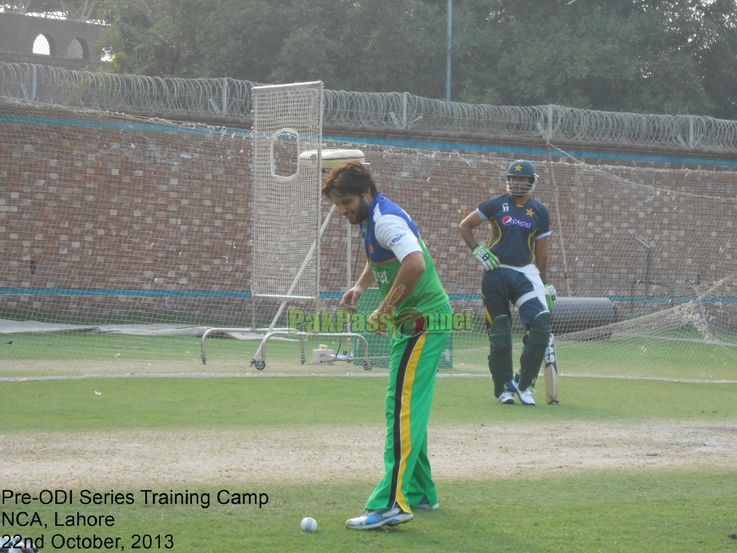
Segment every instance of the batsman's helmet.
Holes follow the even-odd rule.
[[[514,196],[520,197],[532,192],[535,188],[538,178],[534,165],[530,161],[524,160],[515,160],[509,167],[507,173],[507,191]],[[511,181],[509,178],[513,176],[522,177],[528,177],[530,183]]]

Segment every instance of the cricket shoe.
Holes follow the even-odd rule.
[[[428,510],[439,510],[439,502],[434,504],[430,504],[427,496],[425,494],[417,505],[412,506],[413,509]]]
[[[384,526],[393,526],[407,522],[413,519],[414,515],[410,513],[403,512],[397,505],[391,508],[373,511],[367,511],[364,515],[346,520],[346,527],[354,529],[365,530],[377,528]]]
[[[515,403],[514,399],[514,395],[511,391],[505,390],[499,397],[497,401],[501,404],[505,404],[506,405]]]
[[[531,386],[523,390],[519,389],[519,384],[513,380],[509,380],[508,387],[517,394],[522,404],[526,405],[530,405],[534,406],[535,402],[532,396],[532,388]]]

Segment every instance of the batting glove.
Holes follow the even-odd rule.
[[[490,271],[496,269],[500,263],[497,257],[492,253],[488,247],[484,246],[477,246],[473,251],[474,256],[481,264],[485,270]]]
[[[548,310],[552,313],[554,304],[557,298],[556,290],[554,286],[550,284],[545,284],[544,287]]]

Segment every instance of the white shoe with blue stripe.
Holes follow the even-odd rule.
[[[525,405],[529,405],[534,406],[535,402],[532,396],[532,392],[533,388],[531,386],[524,390],[520,390],[518,383],[514,380],[510,380],[508,384],[509,389],[515,392],[519,398],[521,403]]]
[[[414,518],[413,514],[404,512],[396,505],[392,508],[366,512],[364,515],[354,518],[349,519],[345,522],[348,528],[364,530],[378,528],[384,526],[393,526],[407,522]]]

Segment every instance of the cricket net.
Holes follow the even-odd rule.
[[[202,372],[198,337],[207,327],[269,327],[280,308],[284,295],[318,296],[320,308],[333,313],[344,290],[364,265],[359,231],[318,206],[319,190],[301,186],[308,198],[291,200],[294,182],[275,182],[257,189],[252,132],[23,103],[0,99],[0,250],[5,261],[0,268],[1,371],[14,371],[20,362],[36,363],[48,373],[76,366],[86,372],[115,370],[152,371],[166,363]],[[735,256],[737,173],[730,171],[587,165],[571,159],[566,163],[534,162],[541,179],[534,194],[549,207],[553,226],[548,273],[561,298],[553,318],[561,374],[700,380],[737,380],[737,263]],[[487,339],[480,295],[481,270],[456,231],[457,224],[483,200],[504,190],[504,176],[511,158],[491,155],[327,142],[322,147],[361,149],[380,189],[415,218],[458,315],[445,368],[486,374]],[[257,341],[222,340],[208,358],[207,371],[221,371],[231,347],[233,371],[246,371]],[[290,178],[299,162],[293,133],[283,132],[275,143],[278,177]],[[298,364],[298,342],[272,346],[272,356],[285,350],[292,365]],[[321,224],[324,228],[317,259],[307,255]],[[338,338],[318,340],[340,354],[347,344]],[[289,312],[285,310],[276,325],[289,327]],[[294,209],[272,203],[287,196]],[[317,308],[308,299],[297,306],[306,311]],[[305,259],[302,280],[289,292]],[[515,323],[517,354],[521,343],[519,323]]]
[[[318,156],[321,150],[323,89],[321,82],[314,83],[253,87],[254,120],[252,137],[254,160],[251,198],[252,224],[251,228],[252,256],[251,290],[254,297],[273,297],[278,299],[317,300],[319,296],[319,228],[321,224],[320,178],[320,164],[303,163],[301,154],[314,149]]]

